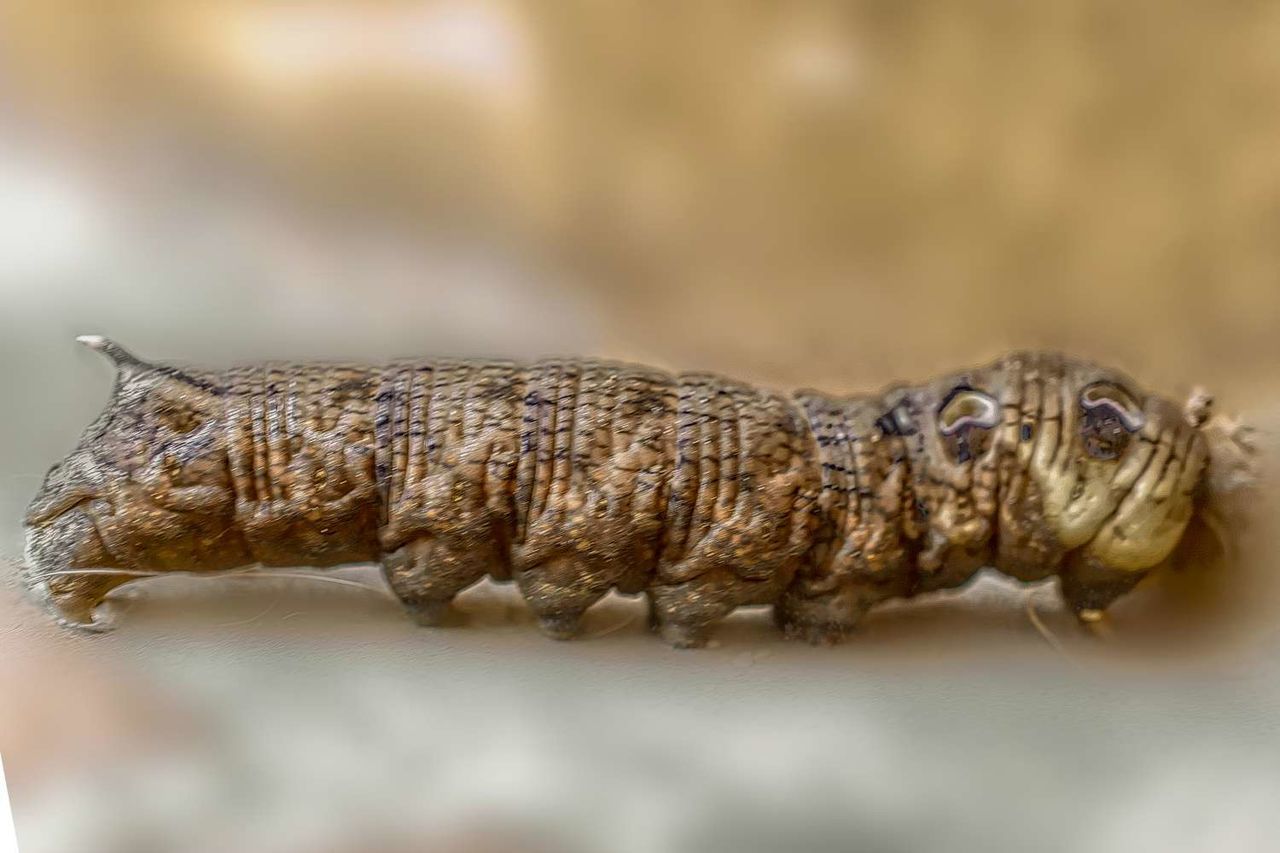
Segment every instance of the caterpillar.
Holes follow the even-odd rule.
[[[544,633],[559,640],[576,635],[585,610],[612,590],[648,596],[651,627],[675,648],[704,646],[716,622],[740,606],[772,605],[775,622],[787,635],[817,643],[839,642],[872,606],[963,585],[985,566],[1027,583],[1056,576],[1064,602],[1084,622],[1096,621],[1113,602],[1170,559],[1210,488],[1209,399],[1197,394],[1184,407],[1146,391],[1118,371],[1053,353],[1019,352],[978,368],[873,394],[836,397],[807,389],[786,395],[706,373],[672,373],[599,360],[413,360],[387,364],[267,363],[216,371],[148,363],[106,338],[77,339],[112,360],[117,372],[111,400],[69,455],[50,470],[26,515],[25,585],[68,627],[103,628],[94,611],[110,590],[140,575],[378,562],[393,593],[423,626],[445,623],[456,595],[485,577],[515,582]]]

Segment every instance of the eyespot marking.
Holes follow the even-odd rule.
[[[1132,394],[1117,384],[1106,381],[1100,381],[1091,384],[1081,391],[1080,400],[1082,415],[1080,430],[1086,452],[1095,459],[1116,460],[1123,454],[1129,443],[1131,435],[1138,432],[1145,423],[1145,416],[1140,405]]]
[[[998,401],[994,397],[965,385],[959,385],[950,392],[939,409],[938,415],[939,430],[944,437],[954,435],[967,427],[976,427],[989,430],[1000,422],[1000,409]]]
[[[1138,432],[1145,423],[1145,416],[1140,405],[1129,392],[1120,386],[1110,382],[1100,381],[1087,386],[1080,394],[1080,403],[1085,412],[1096,412],[1100,409],[1109,409],[1128,432]]]

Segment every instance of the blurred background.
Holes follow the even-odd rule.
[[[106,333],[145,356],[216,365],[267,358],[588,354],[720,372],[781,388],[867,389],[987,359],[1011,347],[1056,347],[1114,363],[1173,396],[1202,383],[1263,428],[1280,424],[1280,7],[1265,3],[769,2],[318,2],[9,0],[0,10],[0,379],[5,407],[0,525],[6,555],[21,554],[20,516],[46,468],[63,455],[109,395],[109,370],[71,337]],[[60,633],[10,585],[0,615],[0,740],[23,851],[629,850],[1263,850],[1279,838],[1280,638],[1263,617],[1227,657],[1166,641],[1083,643],[1045,590],[1033,594],[1062,647],[1047,642],[1026,620],[1023,591],[986,578],[972,591],[878,614],[849,646],[829,652],[782,644],[759,613],[735,618],[716,649],[678,655],[645,636],[635,601],[612,600],[591,616],[591,643],[546,643],[504,590],[481,588],[465,601],[475,626],[448,633],[414,630],[378,592],[302,583],[147,584],[116,634],[92,639]],[[1268,551],[1222,584],[1270,601]]]

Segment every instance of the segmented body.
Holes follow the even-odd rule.
[[[1124,459],[1097,461],[1079,453],[1089,427],[1076,402],[1079,389],[1111,373],[1052,355],[1017,354],[990,366],[884,394],[841,398],[810,391],[784,395],[703,373],[677,374],[595,360],[495,361],[430,359],[388,365],[278,364],[189,373],[142,364],[118,382],[116,410],[86,436],[88,462],[75,455],[51,475],[29,518],[37,559],[55,553],[69,565],[179,568],[178,537],[204,543],[193,569],[252,564],[287,566],[381,561],[392,589],[425,624],[442,622],[455,595],[486,576],[515,582],[549,635],[570,637],[587,607],[613,589],[650,596],[654,626],[675,646],[699,646],[713,623],[742,604],[774,604],[781,627],[814,640],[838,639],[867,608],[883,600],[962,584],[986,564],[1028,581],[1061,573],[1064,591],[1077,610],[1104,606],[1146,573],[1089,550],[1108,522],[1129,524],[1122,503],[1137,482],[1178,492],[1151,528],[1175,543],[1188,518],[1205,453],[1193,426],[1148,397],[1145,421]],[[117,525],[103,523],[90,501],[75,506],[94,519],[94,547],[44,533],[50,520],[70,512],[50,495],[75,477],[93,484],[95,499],[110,502]],[[936,423],[958,391],[976,398],[953,433]],[[52,590],[53,596],[99,598],[109,583],[80,578]],[[1076,536],[1068,520],[1085,511],[1098,516],[1087,537]]]
[[[426,621],[437,620],[455,594],[486,576],[515,581],[550,633],[570,634],[581,612],[611,589],[651,592],[657,613],[714,619],[740,604],[774,602],[792,576],[810,543],[820,482],[815,441],[798,406],[779,395],[704,374],[671,375],[634,366],[594,361],[547,360],[523,367],[512,362],[443,360],[398,363],[383,369],[332,365],[286,365],[236,370],[226,375],[230,469],[238,522],[250,560],[268,565],[325,565],[381,558],[391,587]]]

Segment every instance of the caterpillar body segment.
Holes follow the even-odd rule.
[[[673,646],[702,646],[716,622],[740,605],[770,604],[783,631],[816,643],[840,640],[868,609],[884,601],[962,585],[986,565],[1028,582],[1057,575],[1070,608],[1090,620],[1169,557],[1203,498],[1208,450],[1201,418],[1141,389],[1121,373],[1054,354],[1018,352],[990,365],[878,394],[838,397],[808,390],[785,395],[707,374],[679,374],[595,360],[550,359],[533,363],[435,358],[382,365],[267,364],[208,371],[147,364],[108,340],[87,339],[120,369],[112,401],[69,456],[51,470],[27,513],[27,583],[66,624],[95,628],[94,609],[111,589],[143,572],[214,572],[248,565],[321,567],[379,561],[392,590],[423,625],[445,622],[454,596],[486,576],[515,583],[548,636],[573,637],[585,610],[611,590],[647,595],[653,627]]]

